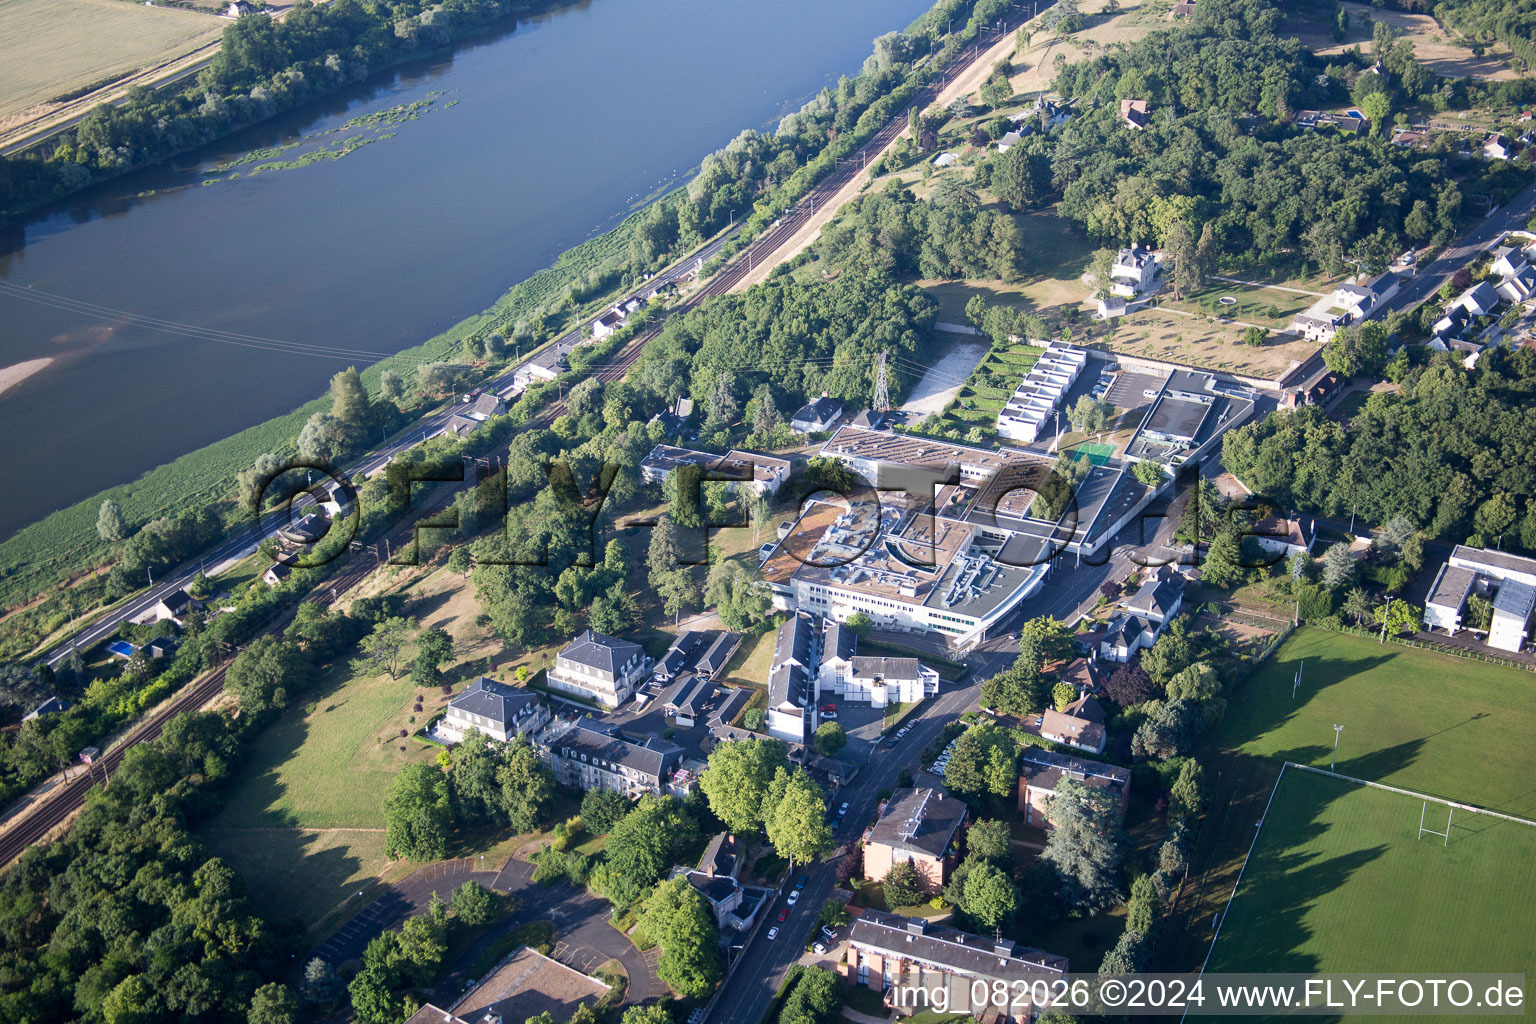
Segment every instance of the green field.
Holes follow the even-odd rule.
[[[1417,837],[1423,800],[1293,769],[1285,771],[1219,936],[1208,969],[1215,972],[1536,972],[1536,901],[1530,895],[1536,883],[1536,827],[1458,812],[1447,841],[1435,836]],[[1445,830],[1448,808],[1431,803],[1425,826]]]
[[[1239,686],[1221,726],[1219,739],[1223,750],[1267,759],[1328,767],[1336,723],[1344,725],[1338,744],[1338,773],[1462,801],[1506,813],[1536,818],[1536,674],[1318,629],[1301,629],[1256,674]],[[1291,685],[1302,662],[1302,683],[1294,700]]]
[[[0,0],[0,117],[171,59],[217,40],[229,22],[206,14],[106,0]]]
[[[1529,740],[1536,725],[1536,674],[1311,627],[1297,630],[1259,670],[1235,683],[1222,725],[1201,747],[1212,794],[1192,858],[1191,885],[1179,903],[1182,923],[1166,959],[1181,968],[1197,969],[1209,951],[1213,918],[1225,910],[1284,761],[1327,769],[1332,758],[1333,724],[1343,725],[1338,751],[1338,773],[1536,819],[1536,749]],[[1266,971],[1321,958],[1317,927],[1340,907],[1369,907],[1385,900],[1381,893],[1415,870],[1399,840],[1402,828],[1413,845],[1422,801],[1353,785],[1341,793],[1330,779],[1321,791],[1296,771],[1288,771],[1219,944],[1223,964],[1268,956]],[[1476,917],[1449,905],[1409,904],[1390,913],[1398,929],[1458,930]],[[1487,860],[1518,872],[1528,854],[1489,848]],[[1468,831],[1456,830],[1449,851],[1453,861],[1478,850]],[[1536,830],[1520,841],[1512,825],[1491,830],[1479,842],[1536,842]],[[1386,957],[1394,941],[1362,937],[1352,947]],[[1272,895],[1261,895],[1258,880],[1285,878]],[[1349,821],[1360,816],[1359,835],[1349,836]],[[1291,688],[1300,667],[1301,684],[1294,699]]]

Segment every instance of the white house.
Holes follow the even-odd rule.
[[[1042,738],[1093,754],[1100,754],[1104,751],[1107,740],[1106,732],[1103,724],[1078,715],[1059,712],[1052,708],[1045,710],[1041,720],[1040,733]]]
[[[1514,653],[1520,651],[1529,633],[1529,622],[1536,605],[1536,560],[1499,551],[1458,545],[1445,566],[1441,568],[1431,588],[1426,604],[1424,619],[1427,628],[1440,628],[1452,634],[1460,629],[1466,601],[1472,592],[1492,593],[1493,610],[1486,642],[1489,647]]]
[[[639,644],[587,630],[562,649],[557,657],[555,666],[547,671],[547,684],[551,689],[598,702],[610,708],[621,705],[648,676],[652,661]]]
[[[1111,268],[1111,294],[1129,299],[1150,290],[1156,278],[1158,266],[1154,253],[1149,249],[1138,246],[1119,249]]]
[[[1388,271],[1372,280],[1341,284],[1294,318],[1290,328],[1292,332],[1310,340],[1324,342],[1330,340],[1340,327],[1359,322],[1370,317],[1387,301],[1397,294],[1400,286],[1396,276]]]
[[[766,721],[770,735],[786,742],[801,744],[807,741],[807,720],[819,694],[816,666],[815,618],[805,613],[795,613],[778,628],[768,684],[768,704]]]
[[[793,430],[807,434],[829,430],[843,414],[843,402],[824,395],[798,409],[791,419],[790,425]]]
[[[450,702],[443,718],[436,725],[434,731],[441,739],[451,743],[461,742],[470,729],[475,729],[489,738],[504,742],[519,736],[530,736],[550,721],[551,715],[535,692],[510,686],[481,676]]]

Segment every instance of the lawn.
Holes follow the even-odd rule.
[[[1536,829],[1483,816],[1457,816],[1448,842],[1433,836],[1418,837],[1422,800],[1289,769],[1282,779],[1211,957],[1210,971],[1319,972],[1529,972],[1536,968],[1536,903],[1527,896],[1536,880]],[[1430,804],[1427,827],[1446,828],[1446,807]]]
[[[1340,723],[1338,772],[1522,816],[1536,816],[1536,792],[1530,785],[1534,761],[1529,735],[1536,724],[1536,679],[1521,671],[1308,627],[1296,631],[1260,669],[1236,683],[1224,721],[1197,753],[1205,766],[1210,796],[1191,862],[1189,884],[1178,905],[1183,926],[1168,932],[1164,960],[1170,968],[1197,969],[1207,953],[1212,918],[1224,908],[1284,760],[1326,768],[1332,759],[1333,726]],[[1299,667],[1303,679],[1295,699],[1290,694]]]
[[[228,22],[212,16],[164,7],[152,7],[109,0],[0,0],[0,118],[27,108],[168,60],[217,40]]]
[[[1370,639],[1316,629],[1301,629],[1235,694],[1219,732],[1224,748],[1237,754],[1328,767],[1336,722],[1343,725],[1338,747],[1338,772],[1519,815],[1536,817],[1536,792],[1531,785],[1536,758],[1530,739],[1536,732],[1536,677],[1518,670],[1392,645],[1382,645]],[[1294,701],[1290,695],[1295,674],[1304,661],[1301,686]]]

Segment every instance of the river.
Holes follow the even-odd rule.
[[[926,9],[930,0],[644,0],[590,0],[497,30],[450,53],[426,58],[166,164],[120,178],[0,232],[0,283],[70,300],[68,309],[0,292],[0,368],[52,359],[42,370],[0,392],[1,537],[63,506],[314,398],[338,368],[411,346],[491,304],[508,286],[549,264],[560,252],[615,225],[638,201],[685,179],[701,158],[747,127],[766,128],[843,73],[855,74],[876,35],[905,26]],[[373,132],[376,140],[339,159],[253,176],[212,171],[253,150],[308,140],[311,149],[347,120],[428,99],[422,116]],[[162,321],[122,325],[80,303]],[[272,346],[254,338],[347,350],[339,355]]]

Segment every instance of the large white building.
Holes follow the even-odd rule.
[[[616,707],[632,696],[636,688],[648,678],[652,660],[638,644],[587,630],[562,649],[557,658],[555,666],[547,672],[547,684],[550,689],[597,702],[610,708]]]
[[[1441,629],[1453,634],[1462,628],[1466,603],[1473,594],[1488,596],[1493,608],[1486,641],[1489,647],[1514,653],[1521,650],[1528,635],[1531,616],[1536,607],[1536,560],[1499,551],[1457,545],[1447,563],[1439,571],[1427,597],[1424,618],[1426,629]]]
[[[997,430],[1001,436],[1027,443],[1035,441],[1058,408],[1067,392],[1076,380],[1086,362],[1087,357],[1085,351],[1067,346],[1051,344],[1025,377],[998,416]]]

